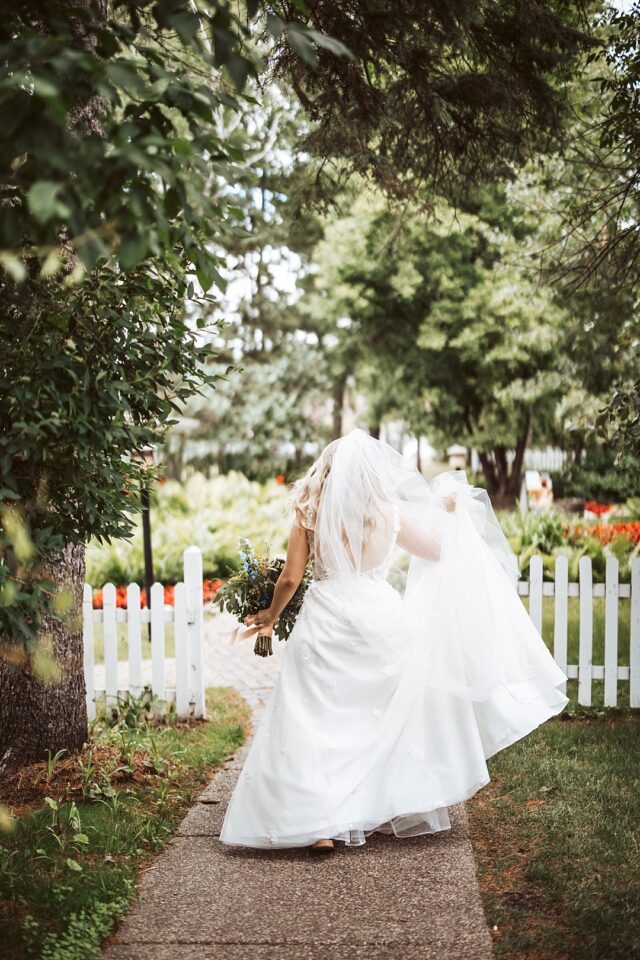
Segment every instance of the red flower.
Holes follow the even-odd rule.
[[[205,579],[203,582],[203,593],[205,602],[213,600],[223,582],[219,579],[213,580],[209,579]]]
[[[587,501],[584,505],[585,510],[590,512],[595,515],[601,515],[609,512],[612,508],[612,504],[599,504],[594,501]]]
[[[634,520],[633,522],[603,523],[582,526],[578,525],[566,531],[570,541],[576,543],[587,536],[591,536],[598,540],[604,545],[608,544],[618,535],[626,536],[634,544],[640,543],[640,522]]]
[[[213,600],[223,581],[219,579],[203,579],[203,598],[205,602]],[[116,608],[127,609],[127,586],[121,585],[116,587]],[[166,585],[164,588],[164,605],[174,606],[174,585]],[[93,594],[92,604],[94,609],[103,609],[103,590],[95,590]],[[140,592],[140,604],[141,608],[147,607],[147,598],[146,591],[143,587]]]

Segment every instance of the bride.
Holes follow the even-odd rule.
[[[295,513],[286,560],[269,608],[247,619],[253,632],[269,632],[300,582],[309,558],[314,574],[285,651],[281,670],[225,815],[220,838],[223,843],[256,847],[309,846],[314,853],[330,853],[336,840],[360,846],[374,830],[407,837],[449,829],[448,807],[469,798],[489,781],[486,759],[525,735],[564,708],[568,701],[561,688],[567,678],[552,658],[516,593],[517,564],[484,491],[469,485],[463,473],[447,472],[430,483],[392,448],[358,429],[329,444],[293,490],[292,502]],[[385,578],[398,550],[409,554],[406,586],[402,596]]]

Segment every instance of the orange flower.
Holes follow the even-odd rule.
[[[222,579],[203,579],[203,598],[205,602],[213,600],[219,589],[222,584]],[[127,587],[123,585],[116,586],[116,608],[127,609]],[[174,606],[175,599],[174,595],[175,589],[174,585],[166,585],[164,588],[164,605]],[[94,609],[103,609],[103,590],[95,590],[93,594],[92,603]],[[140,604],[141,608],[147,607],[147,598],[146,591],[143,587],[140,592]]]
[[[579,525],[568,531],[569,537],[574,542],[579,542],[584,536],[592,536],[604,545],[610,543],[616,536],[621,535],[628,537],[630,541],[634,544],[640,543],[640,522],[634,521],[635,522],[603,523],[583,526]]]
[[[283,484],[286,482],[286,478],[284,474],[280,474],[276,475],[275,480],[278,484]]]

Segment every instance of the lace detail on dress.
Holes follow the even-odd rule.
[[[327,579],[327,573],[316,554],[314,532],[308,529],[306,530],[310,556],[309,558],[312,568],[312,574],[313,580],[322,580]]]

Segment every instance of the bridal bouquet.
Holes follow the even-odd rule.
[[[264,554],[258,554],[247,539],[241,539],[239,543],[239,549],[241,568],[239,572],[225,581],[216,595],[216,601],[221,611],[225,609],[241,621],[265,608],[270,606],[276,583],[285,562],[283,558],[269,558],[266,546]],[[296,591],[274,625],[273,631],[280,640],[286,640],[289,636],[301,607],[311,574],[308,567],[304,576]],[[272,655],[271,631],[262,629],[258,634],[254,649],[255,655],[264,656]]]

